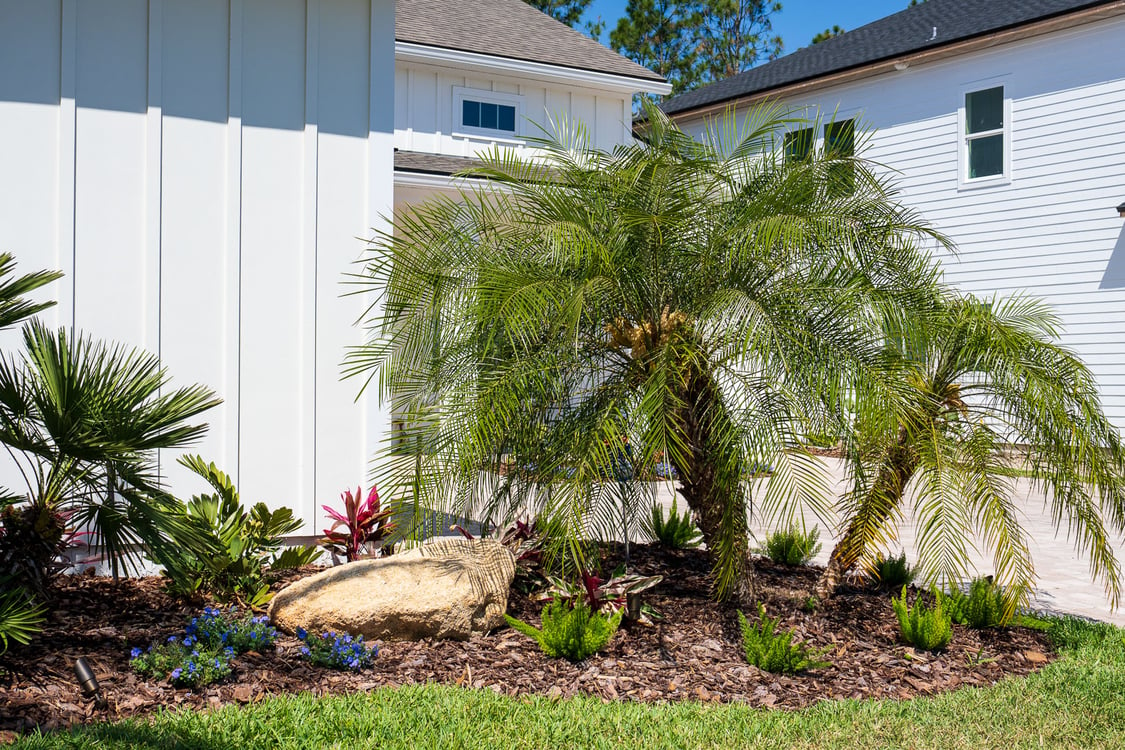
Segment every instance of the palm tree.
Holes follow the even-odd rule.
[[[429,505],[484,502],[490,514],[514,486],[537,488],[511,495],[537,506],[561,559],[582,562],[582,535],[627,442],[637,470],[648,475],[662,455],[676,468],[679,492],[690,507],[714,558],[717,596],[754,599],[747,535],[748,472],[766,462],[776,470],[768,493],[826,503],[823,478],[810,456],[792,449],[811,424],[837,423],[856,392],[894,412],[904,390],[881,340],[884,323],[933,304],[937,276],[917,240],[936,237],[914,214],[895,203],[888,187],[861,161],[826,153],[788,162],[777,147],[790,120],[763,106],[736,126],[732,117],[702,142],[695,141],[651,107],[644,141],[603,152],[590,147],[585,129],[565,122],[537,143],[539,159],[496,150],[471,175],[486,183],[454,200],[436,199],[398,215],[393,232],[379,233],[356,283],[379,298],[369,317],[370,342],[350,353],[345,371],[373,379],[403,421],[383,480]],[[845,160],[855,168],[855,191],[845,194],[827,178]],[[508,479],[494,492],[485,480],[506,467]]]
[[[967,540],[977,532],[992,553],[997,581],[1011,588],[1010,608],[1026,595],[1034,578],[1033,561],[1015,504],[1015,477],[1023,473],[1046,493],[1056,524],[1066,523],[1078,547],[1088,553],[1093,573],[1104,580],[1111,603],[1116,606],[1121,594],[1121,573],[1106,529],[1125,529],[1125,452],[1118,432],[1102,412],[1094,377],[1075,355],[1057,344],[1058,320],[1043,303],[1021,295],[984,303],[968,295],[952,299],[940,315],[891,336],[912,364],[907,379],[914,391],[907,417],[888,429],[874,429],[864,471],[844,507],[845,529],[814,592],[821,598],[832,595],[846,572],[892,538],[906,503],[907,489],[913,490],[913,512],[919,528],[920,571],[934,581],[964,581],[969,571]],[[1009,458],[1011,444],[1017,444],[1023,454],[1023,467]]]
[[[115,579],[121,568],[139,564],[142,548],[159,558],[169,552],[168,531],[191,532],[170,499],[161,490],[155,463],[156,450],[186,446],[204,434],[207,425],[186,423],[220,402],[208,388],[198,385],[171,390],[165,369],[154,355],[117,345],[105,345],[80,334],[72,337],[64,329],[53,333],[37,320],[23,326],[23,356],[0,356],[0,441],[29,459],[38,481],[28,480],[29,489],[48,487],[58,503],[73,508],[73,521],[94,531],[95,546],[109,559]]]

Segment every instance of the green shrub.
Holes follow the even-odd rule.
[[[791,526],[787,529],[775,531],[768,536],[764,547],[759,549],[758,553],[763,554],[775,563],[791,566],[805,565],[819,552],[822,546],[818,541],[819,537],[819,529],[815,526],[810,530],[799,529],[795,526]]]
[[[793,633],[788,631],[777,632],[778,619],[766,617],[764,607],[759,604],[759,624],[750,625],[742,612],[738,612],[744,654],[749,663],[765,671],[773,673],[794,674],[802,671],[829,666],[831,663],[818,660],[828,650],[812,650],[805,643],[793,643]]]
[[[932,608],[926,606],[921,597],[917,598],[913,606],[908,608],[906,602],[906,586],[902,587],[901,598],[892,597],[892,604],[900,625],[900,634],[907,643],[923,650],[938,651],[948,645],[952,636],[951,619],[943,606],[943,598],[939,596]]]
[[[891,589],[899,589],[912,583],[915,577],[915,571],[906,562],[905,552],[897,557],[885,558],[881,556],[876,559],[872,575],[876,584]]]
[[[224,600],[238,599],[253,607],[263,606],[270,598],[264,568],[275,571],[297,567],[315,560],[320,551],[309,547],[291,547],[280,552],[284,536],[300,528],[301,521],[293,518],[292,511],[285,507],[271,512],[264,503],[257,503],[247,512],[240,503],[238,492],[227,475],[198,456],[184,456],[179,462],[204,478],[215,490],[214,494],[195,496],[182,508],[190,530],[181,538],[180,553],[162,562],[174,593],[187,596],[206,591]]]
[[[131,655],[130,664],[134,671],[145,677],[156,680],[167,680],[176,687],[199,688],[223,680],[231,674],[231,660],[235,655],[234,648],[207,648],[189,636],[182,640],[173,635],[167,642],[144,651],[135,647]]]
[[[651,510],[650,518],[646,520],[645,531],[663,547],[671,549],[679,549],[696,548],[701,544],[702,536],[692,521],[690,511],[686,509],[682,516],[678,514],[676,499],[673,497],[673,504],[666,519],[661,505],[654,504]]]
[[[1007,598],[1002,588],[998,586],[989,578],[982,577],[972,580],[968,594],[955,590],[945,598],[951,618],[954,622],[977,629],[1006,626],[1009,622]]]
[[[624,611],[620,610],[616,613],[607,617],[580,603],[575,606],[560,600],[555,600],[546,605],[542,612],[542,628],[538,629],[505,614],[505,619],[512,628],[536,640],[545,654],[553,658],[561,657],[573,661],[580,661],[597,652],[607,644],[619,627]]]

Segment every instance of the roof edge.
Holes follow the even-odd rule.
[[[897,66],[931,63],[955,56],[1075,27],[1125,14],[1125,0],[1066,12],[951,41],[915,52],[889,56],[868,62],[745,94],[734,95],[718,101],[667,112],[669,118],[676,119],[711,114],[762,100],[815,90],[871,77],[895,70]]]
[[[493,69],[499,68],[510,73],[521,73],[530,77],[590,85],[622,91],[651,93],[664,95],[671,91],[671,84],[654,72],[650,71],[652,77],[648,78],[554,63],[546,63],[515,57],[466,51],[454,48],[395,39],[395,58],[419,62],[454,64]]]

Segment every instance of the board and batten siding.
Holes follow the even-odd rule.
[[[587,128],[593,146],[607,150],[631,140],[631,95],[575,86],[566,87],[547,85],[534,79],[503,75],[466,74],[454,68],[398,61],[395,72],[395,147],[403,150],[468,157],[497,145],[523,150],[525,136],[542,137],[541,125],[550,132],[550,121],[561,116],[580,122]],[[485,93],[494,92],[519,96],[523,110],[523,119],[517,118],[517,138],[495,138],[458,132],[459,116],[454,112],[455,90],[460,87]]]
[[[159,354],[175,384],[205,383],[225,401],[203,417],[211,425],[207,437],[192,449],[234,476],[245,501],[291,507],[311,534],[323,528],[320,503],[334,503],[343,488],[364,482],[388,420],[374,399],[356,402],[359,383],[339,380],[344,348],[362,339],[354,324],[367,301],[341,297],[343,275],[364,249],[361,241],[393,206],[393,117],[385,103],[393,98],[394,2],[384,0],[0,0],[0,248],[14,254],[21,270],[57,268],[66,276],[43,292],[60,303],[43,315],[47,322]],[[174,462],[175,454],[161,456],[161,466],[178,494],[203,489]],[[19,336],[7,331],[2,348],[13,353]],[[3,478],[14,489],[22,483],[10,470]]]
[[[816,91],[783,104],[824,119],[856,117],[871,133],[862,155],[889,172],[900,190],[900,202],[916,210],[957,244],[957,256],[941,258],[948,281],[981,296],[1027,292],[1048,302],[1060,316],[1064,329],[1062,342],[1077,352],[1096,374],[1108,414],[1119,428],[1125,429],[1125,223],[1113,208],[1125,200],[1125,21],[1121,16],[1077,27]],[[1011,104],[1011,181],[1006,184],[967,188],[958,184],[959,109],[964,106],[964,92],[1003,85]],[[687,131],[699,134],[705,125],[699,118],[682,123]]]

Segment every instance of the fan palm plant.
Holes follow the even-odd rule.
[[[583,538],[629,444],[634,473],[645,476],[666,458],[714,558],[717,596],[754,599],[747,535],[748,475],[754,465],[775,467],[765,502],[781,506],[794,497],[827,504],[825,482],[813,458],[792,448],[811,425],[836,424],[856,392],[895,416],[901,385],[881,338],[884,321],[929,308],[936,294],[935,270],[917,245],[936,236],[859,160],[846,159],[855,169],[855,191],[831,189],[829,171],[845,157],[820,153],[792,162],[779,155],[778,143],[791,120],[765,106],[697,143],[651,107],[644,141],[605,152],[592,148],[582,125],[560,122],[537,143],[537,159],[496,150],[471,174],[484,184],[454,200],[438,198],[397,215],[394,231],[377,235],[356,283],[379,298],[368,319],[370,342],[349,354],[345,371],[373,379],[402,422],[381,483],[428,505],[481,503],[490,514],[501,504],[535,503],[552,541],[549,558],[582,567]]]
[[[187,422],[220,402],[209,389],[198,385],[172,390],[158,358],[145,352],[100,343],[82,335],[72,337],[64,330],[53,332],[35,320],[24,325],[22,356],[0,356],[0,441],[26,456],[40,476],[45,473],[54,492],[73,512],[72,521],[93,531],[93,543],[108,559],[116,579],[121,568],[138,564],[143,547],[158,558],[172,551],[166,541],[171,525],[181,524],[181,534],[191,534],[172,500],[161,493],[154,455],[158,449],[182,447],[201,437],[207,425]]]
[[[1016,506],[1016,478],[1021,473],[1045,492],[1056,524],[1066,524],[1078,547],[1088,554],[1093,574],[1103,579],[1114,606],[1121,596],[1121,574],[1107,530],[1125,529],[1125,452],[1118,432],[1103,413],[1093,375],[1073,354],[1057,344],[1058,320],[1044,304],[1022,295],[985,303],[966,296],[952,299],[941,315],[892,335],[910,363],[907,381],[915,391],[905,418],[896,425],[869,430],[870,449],[864,459],[869,468],[846,500],[844,531],[815,590],[821,599],[832,594],[848,570],[890,541],[909,501],[919,529],[918,570],[932,581],[970,579],[969,541],[976,532],[992,554],[997,582],[1010,591],[1009,610],[1026,594],[1034,577],[1033,560]],[[1013,463],[1008,447],[1019,444],[1025,463]]]

